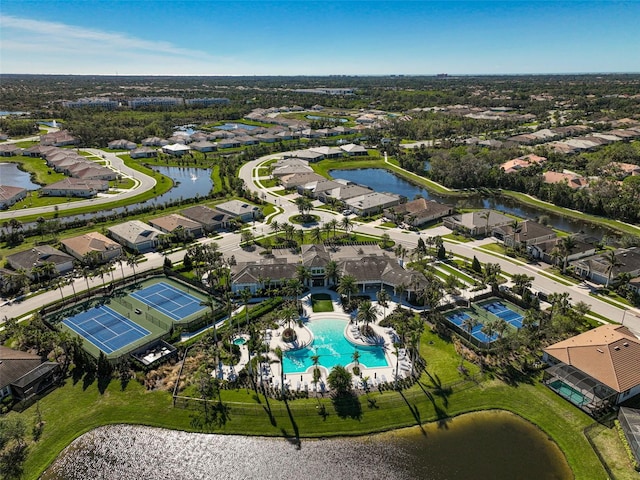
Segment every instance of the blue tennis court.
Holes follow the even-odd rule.
[[[72,317],[64,319],[62,323],[97,347],[107,355],[122,348],[150,334],[150,332],[143,328],[109,308],[105,306],[97,306]]]
[[[482,330],[484,324],[480,323],[471,329],[471,336],[472,336],[480,341],[485,343],[489,343],[494,341],[499,337],[495,333],[490,336],[486,335]],[[449,321],[460,328],[466,333],[468,332],[464,325],[464,320],[471,318],[467,313],[463,312],[457,312],[447,315],[446,317]]]
[[[192,296],[173,286],[163,282],[160,282],[130,294],[131,297],[136,299],[166,315],[175,321],[179,321],[193,314],[206,309],[198,298]]]
[[[501,302],[495,302],[490,303],[482,305],[484,309],[498,317],[503,319],[510,324],[519,329],[523,326],[522,319],[523,321],[523,316],[520,314],[512,310]]]

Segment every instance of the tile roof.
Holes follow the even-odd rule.
[[[545,352],[562,362],[577,368],[600,382],[619,392],[623,392],[640,384],[640,340],[632,334],[628,328],[621,325],[608,324],[596,328],[545,348]]]

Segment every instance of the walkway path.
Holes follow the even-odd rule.
[[[37,207],[20,210],[19,213],[15,211],[6,211],[0,212],[0,219],[6,219],[13,218],[17,215],[21,216],[40,215],[56,211],[62,211],[97,205],[106,205],[128,199],[146,192],[153,189],[156,184],[155,178],[135,170],[125,165],[124,161],[114,153],[104,151],[97,149],[86,148],[81,150],[88,152],[97,157],[104,159],[115,170],[124,176],[133,179],[136,183],[133,188],[126,190],[122,190],[118,193],[96,198],[61,204]]]

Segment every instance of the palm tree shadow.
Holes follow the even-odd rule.
[[[266,405],[263,406],[263,408],[267,414],[269,418],[270,422],[272,426],[276,426],[277,422],[273,414],[268,398],[269,397],[265,395],[265,399]]]
[[[289,405],[286,399],[284,401],[287,411],[290,420],[294,431],[294,436],[289,435],[285,429],[281,427],[281,432],[288,442],[295,446],[297,450],[301,450],[301,442],[299,434],[299,429],[290,409]]]
[[[425,389],[423,384],[420,382],[416,382],[422,390],[425,395],[431,402],[437,417],[438,424],[438,428],[448,428],[447,424],[452,420],[448,415],[445,409],[441,407],[436,403],[435,398],[432,393]],[[445,408],[448,406],[448,397],[451,393],[451,389],[438,389],[435,393],[442,398]]]
[[[441,381],[437,375],[433,376],[426,370],[424,372],[429,378],[433,386],[434,393],[442,399],[445,408],[447,408],[449,404],[448,398],[452,393],[452,389],[449,387],[443,387]],[[429,396],[432,394],[425,390],[424,386],[419,380],[417,383],[426,395]]]
[[[423,434],[426,438],[427,434],[422,425],[422,422],[420,417],[420,413],[418,407],[415,405],[411,405],[407,399],[402,391],[399,392],[399,393],[407,405],[413,416],[416,421],[417,426],[420,428],[422,434]]]

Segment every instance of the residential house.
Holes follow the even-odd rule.
[[[412,226],[417,227],[421,226],[429,222],[434,221],[448,215],[452,215],[454,210],[450,205],[446,205],[433,201],[427,200],[423,198],[418,199],[389,208],[384,211],[384,215],[388,218],[398,223],[406,223]]]
[[[120,139],[116,140],[113,140],[108,143],[108,148],[114,150],[132,150],[137,147],[136,143],[130,141],[125,139]]]
[[[132,159],[143,158],[148,158],[157,157],[157,149],[146,146],[134,149],[129,154]]]
[[[45,146],[50,145],[59,147],[71,145],[75,145],[78,141],[78,139],[70,134],[67,130],[61,130],[59,131],[45,134],[40,136],[40,144]]]
[[[588,179],[579,175],[571,173],[557,172],[548,171],[543,173],[543,179],[544,183],[552,184],[557,183],[566,183],[569,187],[573,189],[577,189],[584,188],[588,186]]]
[[[324,159],[324,154],[320,152],[308,149],[306,150],[301,150],[289,152],[284,154],[284,156],[297,158],[305,160],[309,162],[316,162]]]
[[[53,264],[57,273],[62,274],[71,271],[74,265],[72,256],[48,245],[40,245],[27,250],[15,253],[6,257],[7,262],[10,267],[17,271],[24,270],[31,279],[36,279],[40,273],[34,269],[42,268],[46,264]]]
[[[527,154],[508,161],[502,164],[501,167],[506,173],[513,173],[518,171],[524,168],[527,168],[533,165],[539,165],[545,163],[547,159],[544,157],[533,154]]]
[[[162,147],[171,143],[167,140],[157,137],[149,137],[142,140],[142,145],[152,147],[150,146]]]
[[[628,176],[633,176],[640,175],[640,166],[633,164],[626,163],[620,162],[611,162],[603,169],[608,173],[616,176],[622,179]]]
[[[231,216],[216,209],[213,209],[202,205],[198,205],[186,209],[181,212],[183,216],[200,224],[203,226],[205,231],[210,232],[222,229],[227,228],[231,219]]]
[[[103,180],[86,180],[75,178],[65,178],[65,179],[43,187],[39,190],[39,194],[43,196],[76,197],[89,198],[97,196],[99,192],[109,190],[108,182]]]
[[[98,232],[89,232],[89,233],[62,240],[61,243],[66,252],[67,252],[79,260],[83,261],[88,254],[93,254],[99,259],[100,263],[106,263],[115,259],[122,255],[122,249],[121,245]]]
[[[562,260],[554,255],[554,249],[559,249],[559,244],[563,239],[555,237],[549,240],[530,245],[527,250],[532,257],[541,260],[546,263],[553,264],[558,264]],[[596,246],[592,243],[588,243],[574,238],[575,246],[567,257],[567,262],[569,262],[594,255],[596,251]]]
[[[22,155],[23,149],[15,144],[10,143],[8,144],[0,144],[0,156],[7,157]]]
[[[199,222],[190,219],[178,214],[172,214],[150,220],[149,224],[165,233],[174,233],[181,229],[184,233],[186,238],[198,238],[202,236],[204,232],[203,225]]]
[[[310,183],[325,180],[325,178],[320,175],[313,172],[309,172],[307,173],[296,173],[283,176],[279,179],[282,186],[286,189],[296,188],[296,187]]]
[[[331,198],[337,200],[344,202],[349,199],[373,193],[373,190],[368,187],[360,185],[340,179],[336,179],[333,183],[337,183],[337,186],[332,186],[328,188],[325,187],[332,184],[325,184],[323,189],[318,188],[317,198],[325,203],[329,203]]]
[[[640,393],[640,340],[625,326],[614,324],[606,324],[550,346],[544,349],[544,360],[552,366],[545,371],[545,383],[563,397],[567,398],[567,392],[572,391],[568,399],[584,410],[592,413],[604,407],[618,405]]]
[[[15,401],[26,400],[45,391],[54,384],[61,377],[60,364],[53,362],[44,362],[40,356],[6,347],[0,345],[0,400],[11,395]]]
[[[27,192],[26,188],[4,185],[0,185],[0,209],[5,209],[26,198]]]
[[[312,173],[313,169],[307,165],[300,163],[297,164],[284,164],[273,169],[272,174],[273,177],[279,178],[293,174],[306,173]]]
[[[244,201],[236,200],[230,200],[230,201],[215,205],[215,208],[221,212],[226,214],[234,218],[240,218],[243,222],[247,222],[261,218],[262,214],[260,208]]]
[[[219,149],[234,148],[238,148],[242,146],[242,143],[235,138],[226,138],[228,139],[223,139],[217,142],[217,148]]]
[[[340,148],[325,146],[315,147],[309,149],[310,152],[315,153],[322,154],[324,158],[336,158],[340,157],[344,155],[344,151]]]
[[[133,220],[107,228],[111,237],[122,245],[135,252],[145,252],[154,249],[158,244],[163,232],[138,220]]]
[[[361,145],[351,143],[344,145],[340,146],[340,149],[348,156],[367,156],[368,154],[367,149]]]
[[[360,216],[365,216],[382,212],[384,209],[395,206],[400,204],[402,197],[396,194],[376,192],[372,192],[364,195],[347,199],[344,201],[349,208]]]
[[[454,231],[460,231],[474,237],[481,236],[488,236],[496,227],[512,223],[513,219],[507,216],[493,210],[483,210],[462,214],[456,214],[443,219],[444,226]]]
[[[189,146],[178,143],[174,143],[172,144],[166,145],[162,147],[162,151],[167,154],[174,156],[181,156],[189,152],[190,152],[191,148]]]
[[[526,220],[515,225],[511,223],[504,225],[496,226],[492,231],[492,235],[498,239],[504,242],[505,246],[515,248],[525,248],[531,245],[543,242],[555,238],[556,234],[553,229],[532,220]]]
[[[218,146],[214,143],[207,141],[197,141],[199,142],[195,142],[190,145],[191,148],[202,153],[212,152],[216,150]]]
[[[607,253],[597,255],[579,260],[572,263],[575,273],[579,276],[600,284],[607,284],[609,277],[612,281],[619,275],[623,273],[627,274],[632,278],[640,275],[640,247],[631,247],[633,248],[619,249],[615,251],[615,256],[616,264],[612,265],[609,259]]]

